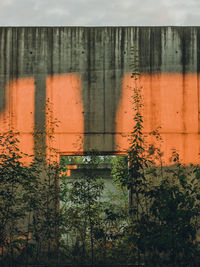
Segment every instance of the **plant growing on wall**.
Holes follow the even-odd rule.
[[[129,189],[129,217],[128,224],[124,231],[124,236],[128,246],[129,253],[128,262],[143,264],[150,266],[185,266],[184,264],[194,267],[198,258],[198,247],[195,240],[197,231],[199,227],[199,206],[200,202],[199,187],[199,168],[195,167],[185,168],[179,161],[179,155],[174,151],[172,155],[172,162],[174,166],[169,168],[163,167],[162,158],[162,153],[159,148],[150,145],[148,151],[145,141],[145,137],[143,133],[143,117],[142,113],[143,103],[141,88],[138,83],[139,72],[138,69],[138,49],[132,48],[133,59],[132,68],[133,87],[132,102],[135,113],[133,120],[134,126],[130,136],[130,146],[127,152],[129,164],[128,168],[122,163],[118,163],[114,169],[114,175],[121,184]],[[154,131],[157,141],[162,142],[158,131]],[[154,166],[152,159],[156,156],[156,162],[161,164]]]

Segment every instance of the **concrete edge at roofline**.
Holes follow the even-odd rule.
[[[0,28],[200,28],[200,24],[199,26],[175,26],[171,25],[165,26],[80,26],[76,25],[78,26],[0,26]]]

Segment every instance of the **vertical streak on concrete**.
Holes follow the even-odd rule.
[[[152,28],[146,27],[144,28],[139,28],[139,51],[140,65],[141,78],[143,77],[143,73],[148,73],[149,85],[149,90],[150,88],[149,94],[150,98],[149,101],[149,105],[151,116],[147,115],[150,119],[149,124],[151,132],[155,127],[160,126],[160,88],[158,83],[159,81],[158,76],[161,71],[161,53],[162,49],[161,34],[161,29],[153,27]],[[147,88],[142,89],[148,91],[148,87],[146,84]],[[155,86],[155,81],[156,83],[157,86]]]
[[[159,77],[161,66],[161,58],[160,53],[157,52],[162,50],[161,49],[161,33],[160,28],[152,28],[150,31],[150,45],[149,49],[150,57],[150,80],[151,100],[151,109],[152,113],[151,130],[156,130],[154,129],[160,126],[161,126],[161,115],[160,108],[161,110],[160,95],[161,97],[160,91],[160,87],[159,83],[160,81],[158,77]]]
[[[12,35],[12,28],[9,28],[7,32],[6,30],[6,34],[5,41],[6,39],[5,48],[5,55],[6,53],[5,63],[6,77],[6,81],[7,83],[14,78],[14,74],[12,68]],[[11,100],[8,94],[9,99],[6,100],[6,104],[8,104],[9,108],[11,105]],[[11,112],[9,115],[9,116],[10,117],[5,119],[9,120],[9,126],[11,126]]]
[[[186,80],[186,68],[187,60],[186,41],[186,35],[184,29],[183,29],[181,33],[181,45],[182,63],[182,86],[183,90],[182,95],[182,131],[185,132],[186,128],[185,121],[185,117],[186,107],[185,98]],[[188,36],[187,37],[188,39]]]
[[[113,114],[114,118],[114,130],[116,133],[117,117],[117,113],[119,102],[122,97],[123,92],[122,91],[122,80],[123,74],[122,74],[120,69],[118,68],[121,57],[119,56],[121,51],[119,43],[119,29],[116,29],[112,28],[111,31],[111,39],[109,40],[111,44],[111,55],[110,66],[109,64],[111,71],[111,78],[109,82],[109,76],[107,79],[107,83],[108,85],[111,80],[111,85],[110,85],[113,89],[113,90],[110,95],[111,98],[113,94],[116,96],[113,96],[115,103],[115,113]],[[109,104],[108,93],[106,93],[105,98],[106,114],[106,118],[108,117],[110,112],[110,108],[108,109]],[[113,150],[120,150],[119,146],[118,148],[117,146],[116,137],[112,132],[112,137],[110,137],[111,139],[112,147],[114,144]],[[109,124],[110,124],[110,120],[107,119],[106,123],[106,128],[110,130],[111,131]],[[109,46],[109,44],[106,45]]]
[[[36,62],[40,62],[40,64],[35,65],[35,121],[35,132],[36,134],[34,142],[34,148],[35,154],[37,157],[39,151],[42,155],[46,156],[46,147],[45,149],[46,142],[46,138],[44,134],[46,121],[45,119],[46,89],[46,58],[45,56],[47,52],[47,46],[46,48],[47,43],[47,41],[50,46],[49,48],[49,52],[52,51],[51,45],[52,43],[52,34],[51,29],[48,29],[48,34],[46,34],[47,29],[41,28],[37,28],[36,30],[36,34],[35,38],[36,42],[35,48],[36,58]],[[51,67],[53,62],[52,61],[53,53],[50,53],[51,59]]]
[[[113,67],[112,65],[112,69],[116,69],[118,71],[114,73],[115,80],[112,80],[112,84],[111,85],[112,87],[109,95],[110,97],[110,101],[112,101],[112,107],[110,104],[110,107],[107,111],[107,117],[108,115],[108,111],[110,112],[110,116],[114,118],[116,117],[120,98],[122,98],[122,79],[125,72],[125,66],[126,56],[123,52],[127,52],[127,47],[125,43],[125,37],[127,33],[121,26],[120,28],[116,29],[112,29],[114,33],[115,53],[115,61]],[[114,131],[115,133],[115,125],[112,120],[107,120],[107,130],[108,128],[111,133],[112,131],[112,138],[111,142],[112,146],[110,146],[113,151],[116,149],[115,146]],[[109,81],[107,81],[107,86],[109,86]],[[108,98],[106,104],[108,107]],[[108,126],[109,123],[112,126]]]
[[[105,67],[106,65],[106,71],[105,73],[106,77],[105,97],[106,117],[105,115],[106,121],[106,132],[109,133],[106,142],[106,146],[111,150],[109,151],[120,150],[116,146],[115,140],[116,124],[116,118],[120,99],[122,98],[122,80],[124,75],[129,69],[126,64],[127,62],[128,48],[130,39],[129,29],[125,29],[121,27],[117,28],[112,28],[108,30],[106,46],[105,48],[106,54],[106,59],[105,57],[106,62]]]
[[[0,112],[3,112],[4,109],[6,104],[6,84],[10,81],[11,75],[10,71],[12,62],[11,61],[11,47],[12,33],[12,29],[10,28],[1,28],[0,33],[0,58],[0,103]]]
[[[197,79],[198,95],[198,132],[200,135],[200,28],[197,28]]]
[[[46,90],[43,89],[46,89],[46,78],[45,76],[37,75],[36,73],[35,78],[35,126],[35,134],[34,147],[35,155],[37,156],[39,151],[43,155],[45,156],[46,152],[44,151],[46,151],[45,147],[46,141],[45,135],[43,134],[45,130],[45,116]]]
[[[151,124],[151,131],[153,131],[156,124],[156,118],[155,118],[157,115],[155,108],[156,110],[156,104],[155,93],[158,94],[156,93],[158,92],[154,92],[153,79],[153,72],[154,72],[153,68],[154,64],[153,66],[154,44],[153,32],[150,30],[152,29],[147,29],[147,33],[145,34],[149,41],[148,44],[149,44],[148,48],[149,58],[149,66],[150,84],[150,98],[151,113],[152,111],[150,126]]]
[[[0,78],[0,113],[4,111],[3,110],[5,107],[5,102],[6,94],[5,96],[6,78],[6,63],[7,65],[6,57],[7,53],[6,52],[6,32],[7,32],[3,27],[0,31],[0,71],[1,69]]]
[[[18,75],[17,59],[18,45],[16,32],[16,28],[12,28],[11,46],[11,67],[10,71],[11,75],[11,80],[17,79],[15,80],[17,80],[19,76]],[[14,126],[13,111],[13,97],[10,97],[9,95],[9,102],[10,107],[9,109],[10,113],[10,117],[9,120],[10,122],[10,126],[13,130],[15,125]]]
[[[91,52],[92,48],[91,43],[92,39],[91,34],[91,30],[93,29],[87,29],[86,35],[87,37],[87,76],[87,84],[88,84],[86,92],[87,92],[87,96],[86,94],[84,100],[84,147],[84,151],[88,151],[90,148],[90,139],[87,134],[90,130],[90,123],[89,114],[92,112],[90,111],[91,105]],[[88,100],[88,105],[86,105],[86,97]]]
[[[106,132],[106,109],[105,100],[106,94],[105,90],[106,84],[105,78],[106,80],[105,74],[106,76],[106,67],[105,63],[106,65],[105,59],[106,61],[106,52],[105,54],[106,48],[105,50],[106,45],[107,33],[107,28],[102,34],[103,43],[102,43],[104,48],[103,53],[103,82],[102,80],[103,88],[103,131]],[[106,140],[104,138],[104,144]]]

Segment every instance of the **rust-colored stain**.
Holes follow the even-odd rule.
[[[143,110],[144,120],[144,131],[147,135],[158,127],[161,127],[160,132],[163,141],[161,144],[161,149],[164,153],[163,159],[166,165],[170,163],[169,159],[174,148],[180,155],[180,157],[185,164],[193,163],[195,164],[199,163],[199,151],[200,153],[198,127],[199,123],[198,118],[198,97],[197,74],[193,73],[185,74],[185,75],[177,73],[161,73],[159,74],[142,74],[138,81],[138,86],[141,87],[144,99],[144,106]],[[134,123],[133,120],[134,113],[131,101],[132,90],[134,86],[134,81],[129,73],[123,78],[122,87],[122,93],[116,117],[116,149],[125,150],[128,148],[129,144],[127,136],[133,128]],[[156,138],[149,136],[148,139],[148,143],[154,143]]]
[[[23,152],[29,154],[33,154],[33,150],[34,142],[32,133],[34,128],[34,103],[35,87],[33,78],[19,78],[21,79],[16,79],[9,82],[6,88],[6,106],[4,112],[0,114],[0,125],[1,133],[5,132],[12,129],[16,132],[20,132],[18,138],[20,142],[19,147]],[[30,162],[30,157],[24,157],[23,160],[26,164]]]
[[[83,153],[84,122],[83,112],[82,93],[81,80],[79,74],[65,74],[61,75],[55,75],[47,77],[46,86],[46,96],[49,101],[51,110],[49,115],[47,112],[47,118],[50,114],[52,124],[47,124],[47,128],[55,127],[55,131],[53,143],[50,144],[56,149],[58,153],[67,152],[79,153]],[[53,123],[58,120],[58,126],[56,127]],[[47,145],[51,142],[47,135]]]

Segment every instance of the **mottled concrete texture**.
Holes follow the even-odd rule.
[[[21,133],[22,148],[27,152],[32,152],[37,145],[31,134],[34,128],[44,130],[47,118],[45,108],[46,99],[49,99],[51,104],[51,121],[57,118],[60,122],[55,134],[55,146],[60,154],[71,154],[96,149],[103,152],[122,152],[128,147],[127,136],[132,127],[132,110],[130,102],[130,88],[132,84],[130,63],[131,61],[130,48],[134,45],[138,46],[139,52],[141,78],[139,82],[143,87],[145,108],[144,109],[144,130],[148,133],[161,125],[163,141],[162,148],[168,158],[173,148],[177,148],[185,162],[198,163],[200,122],[199,76],[200,66],[200,27],[71,27],[23,28],[0,28],[0,123],[1,131],[4,131],[9,124]],[[40,142],[45,142],[46,137],[42,137]]]

